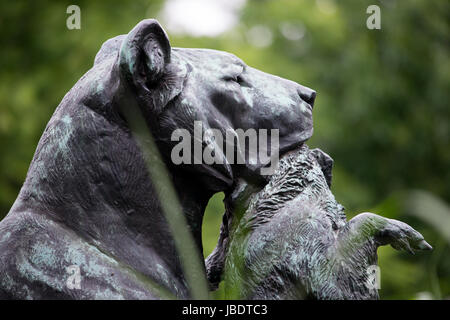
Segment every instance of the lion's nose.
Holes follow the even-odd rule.
[[[316,91],[315,91],[311,89],[300,85],[300,87],[298,90],[299,95],[303,101],[304,101],[310,105],[312,107],[313,107],[316,96]]]

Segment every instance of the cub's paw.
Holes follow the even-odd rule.
[[[379,239],[385,244],[390,244],[394,249],[407,251],[414,255],[415,251],[424,250],[432,250],[432,246],[427,243],[422,235],[417,231],[411,227],[407,224],[397,220],[390,219],[386,219],[387,223],[386,224],[379,234]]]

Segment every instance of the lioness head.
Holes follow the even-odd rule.
[[[311,137],[313,128],[312,111],[316,92],[292,81],[268,74],[248,66],[240,59],[229,53],[205,49],[172,48],[165,32],[156,20],[142,20],[128,35],[116,37],[105,43],[96,58],[96,63],[101,63],[116,54],[110,54],[118,51],[118,61],[121,79],[130,86],[152,130],[156,140],[167,156],[177,143],[171,139],[173,132],[178,129],[184,129],[194,136],[194,121],[201,122],[203,130],[216,129],[224,135],[237,129],[245,130],[278,129],[279,139],[279,151],[283,152],[297,146]],[[250,155],[246,155],[244,166],[236,166],[224,157],[223,162],[210,164],[199,163],[189,166],[182,164],[186,170],[201,171],[200,178],[215,190],[222,190],[231,185],[234,177],[242,167],[250,168],[253,172],[263,165]],[[203,148],[218,142],[202,137]]]

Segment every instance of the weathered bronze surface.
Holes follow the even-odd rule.
[[[377,265],[377,247],[389,244],[396,249],[410,251],[432,249],[421,234],[403,222],[382,217],[372,213],[362,213],[347,221],[343,208],[335,199],[330,190],[333,159],[319,149],[310,150],[305,144],[297,150],[287,153],[280,161],[279,169],[262,190],[243,179],[238,179],[233,191],[227,196],[225,213],[218,245],[207,260],[208,279],[216,287],[221,278],[225,278],[225,289],[228,297],[251,299],[379,299],[375,273]]]

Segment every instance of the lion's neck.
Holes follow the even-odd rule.
[[[74,232],[86,242],[93,243],[103,252],[138,272],[158,280],[161,276],[159,270],[162,266],[165,275],[169,274],[177,288],[183,287],[185,283],[180,261],[168,226],[148,173],[140,150],[128,132],[97,112],[72,101],[67,103],[63,100],[48,125],[42,137],[31,165],[24,185],[10,215],[22,212],[43,215],[56,222],[69,232]],[[190,228],[201,252],[201,228],[203,213],[210,195],[204,192],[201,186],[191,184],[196,178],[174,174],[173,181]],[[177,292],[179,296],[186,292]]]

